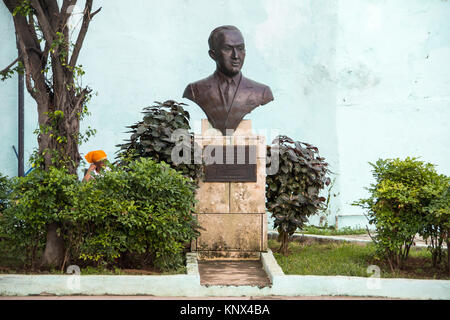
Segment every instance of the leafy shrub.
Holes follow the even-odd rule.
[[[195,186],[191,179],[185,177],[164,163],[158,164],[151,160],[144,158],[130,163],[125,167],[115,168],[110,172],[105,172],[101,177],[82,183],[74,176],[61,169],[52,168],[48,171],[34,170],[28,177],[16,179],[11,196],[13,204],[9,206],[0,220],[0,227],[7,235],[7,240],[17,253],[26,252],[23,256],[23,263],[33,267],[45,244],[46,225],[56,222],[59,226],[59,232],[63,237],[66,251],[63,266],[69,262],[84,265],[104,265],[113,268],[125,263],[130,267],[153,266],[162,270],[177,269],[183,264],[183,250],[198,234],[196,221],[192,214],[195,202],[194,190]]]
[[[0,173],[0,215],[6,208],[8,195],[10,191],[10,183],[8,178]]]
[[[155,102],[155,105],[144,108],[144,115],[143,120],[129,127],[131,135],[130,139],[124,144],[116,145],[122,149],[118,155],[119,163],[126,164],[128,161],[137,159],[141,157],[148,157],[158,162],[165,162],[184,175],[198,181],[203,172],[201,165],[193,163],[194,155],[194,150],[193,146],[194,140],[193,133],[189,133],[190,127],[189,123],[190,117],[189,113],[183,109],[184,103],[178,103],[172,100],[168,100],[163,103]],[[178,141],[172,138],[172,134],[178,130],[184,130],[189,137],[188,141],[191,159],[190,163],[175,164],[171,157],[172,151]]]
[[[278,230],[282,243],[280,249],[280,253],[287,254],[288,244],[289,238],[298,228],[302,229],[310,216],[317,213],[319,209],[323,209],[325,198],[319,196],[319,193],[325,186],[330,184],[331,180],[326,176],[329,172],[324,158],[318,156],[318,148],[304,142],[294,141],[288,137],[284,136],[278,136],[273,143],[279,140],[279,169],[277,173],[273,175],[268,175],[266,179],[266,190],[267,208],[271,212],[274,219],[274,227]],[[270,156],[272,152],[277,152],[272,147],[268,147],[268,155]]]
[[[353,204],[363,207],[368,210],[369,223],[375,225],[377,235],[373,237],[379,255],[387,259],[392,269],[401,268],[407,258],[416,234],[430,235],[431,230],[435,228],[435,217],[430,216],[430,211],[438,216],[439,206],[435,201],[449,183],[443,184],[445,179],[437,174],[432,164],[422,162],[409,157],[404,160],[396,159],[379,160],[374,164],[370,163],[376,183],[369,188],[370,196],[366,199],[361,199]]]
[[[67,230],[67,239],[72,249],[72,256],[81,258],[85,260],[112,265],[118,263],[119,257],[123,258],[124,253],[129,256],[138,255],[143,259],[148,258],[149,263],[163,270],[179,268],[183,262],[183,247],[198,235],[196,221],[192,215],[195,201],[194,193],[195,187],[190,180],[163,163],[159,164],[150,159],[142,158],[129,164],[124,168],[116,169],[110,172],[105,172],[102,178],[93,180],[83,184],[75,185],[69,193],[73,198],[72,208],[65,212],[65,219],[71,223]]]
[[[40,253],[45,245],[46,234],[47,232],[46,226],[51,223],[61,221],[61,211],[71,204],[71,197],[67,194],[66,189],[71,186],[77,183],[77,176],[68,174],[65,170],[52,167],[47,171],[36,169],[25,177],[16,178],[12,179],[12,191],[9,195],[10,203],[0,218],[0,228],[10,251],[20,258],[25,266],[34,268]]]
[[[450,178],[440,174],[440,176],[436,177],[434,187],[429,191],[432,193],[433,197],[429,205],[424,208],[424,223],[419,233],[425,239],[429,240],[429,248],[432,254],[432,262],[434,267],[441,263],[444,252],[442,246],[445,241],[448,249],[449,248],[450,228]],[[450,274],[450,256],[447,249],[447,269]]]

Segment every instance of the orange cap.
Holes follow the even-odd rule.
[[[96,151],[92,151],[85,155],[85,159],[90,163],[94,163],[103,160],[105,160],[107,157],[106,153],[102,150],[98,150]]]

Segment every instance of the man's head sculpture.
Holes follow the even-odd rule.
[[[245,58],[245,45],[243,37],[240,31],[235,26],[224,26],[216,28],[212,31],[208,40],[210,57],[216,62],[217,68],[219,70],[224,74],[230,77],[237,75],[241,71]]]
[[[188,85],[184,92],[183,97],[191,100],[198,104],[206,114],[209,121],[213,127],[221,131],[223,135],[227,135],[227,129],[234,131],[245,116],[258,106],[263,105],[273,100],[273,96],[269,87],[249,79],[242,76],[241,71],[246,56],[244,39],[239,29],[233,26],[221,26],[212,31],[208,40],[210,57],[216,62],[216,70],[211,76]]]

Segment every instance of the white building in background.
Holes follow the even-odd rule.
[[[352,202],[367,195],[364,188],[373,182],[368,162],[374,162],[379,158],[388,158],[414,156],[435,164],[440,173],[450,175],[450,16],[450,3],[446,1],[420,0],[393,0],[381,1],[359,0],[205,1],[207,0],[133,1],[132,7],[127,1],[111,0],[95,0],[94,5],[103,8],[91,23],[79,60],[86,72],[83,81],[99,94],[90,101],[91,116],[82,124],[97,129],[97,135],[79,149],[82,153],[101,148],[111,157],[118,150],[115,146],[127,138],[126,127],[141,119],[140,110],[154,101],[175,100],[187,103],[194,130],[199,131],[200,119],[205,118],[199,107],[181,97],[186,84],[211,74],[215,64],[208,56],[208,35],[216,26],[227,24],[236,25],[243,33],[246,43],[247,55],[243,70],[245,75],[270,86],[276,100],[257,109],[246,118],[252,119],[254,129],[266,133],[269,142],[274,131],[315,145],[329,162],[336,179],[328,223],[354,227],[366,225],[367,221],[360,208],[351,206]],[[12,146],[17,144],[17,77],[0,84],[0,116],[2,120],[0,146],[0,173],[11,176],[17,175],[17,160]],[[4,5],[0,2],[0,69],[6,67],[17,55],[12,18]],[[33,131],[38,127],[35,102],[26,93],[25,108],[25,156],[26,160],[37,145]]]

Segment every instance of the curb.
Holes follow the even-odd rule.
[[[366,239],[362,239],[348,238],[344,236],[330,236],[322,235],[306,234],[302,234],[296,233],[291,236],[294,239],[300,240],[304,238],[320,239],[332,241],[343,241],[347,242],[364,243],[372,243],[372,240]],[[268,231],[268,238],[271,239],[276,239],[278,236],[278,232],[276,231]],[[427,244],[423,244],[419,243],[420,244],[416,244],[412,247],[423,248],[428,248]],[[445,250],[447,249],[445,244],[444,243],[443,248]]]
[[[450,299],[450,280],[389,279],[339,276],[315,276],[285,275],[277,263],[271,251],[261,254],[262,264],[272,282],[271,286],[260,288],[256,286],[201,286],[196,253],[187,253],[187,275],[147,276],[120,275],[114,276],[84,275],[0,275],[0,296],[61,295],[92,295],[96,296],[111,295],[145,295],[175,297],[200,297],[285,296],[349,296],[412,299]]]

